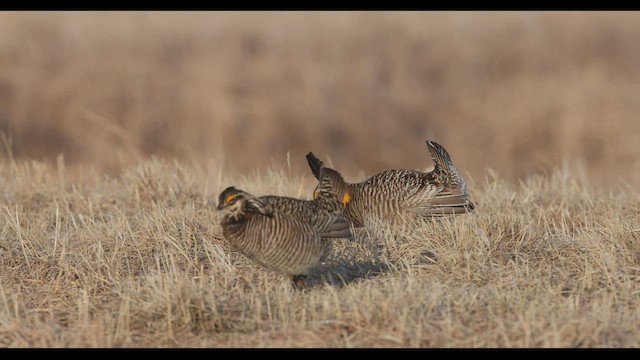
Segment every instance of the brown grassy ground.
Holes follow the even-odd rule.
[[[228,177],[224,168],[213,162],[204,168],[154,160],[124,169],[120,177],[95,177],[80,184],[67,180],[63,169],[39,163],[1,163],[0,232],[0,346],[12,347],[636,347],[640,346],[640,214],[638,191],[624,187],[610,192],[598,191],[574,172],[558,171],[547,177],[535,176],[514,185],[487,173],[483,180],[470,181],[470,190],[478,212],[451,220],[419,224],[415,233],[408,237],[374,236],[359,230],[356,242],[338,243],[331,259],[310,277],[311,290],[296,292],[284,278],[265,271],[231,250],[221,237],[214,195],[230,183],[256,194],[277,194],[308,198],[314,184],[309,174],[291,174],[287,167],[242,177]]]
[[[640,66],[640,12],[121,12],[1,12],[0,17],[0,130],[11,140],[14,159],[55,159],[62,152],[70,170],[75,163],[116,174],[122,167],[154,154],[204,163],[210,159],[232,165],[227,170],[240,174],[258,167],[264,171],[269,164],[312,150],[322,157],[330,157],[350,175],[393,167],[423,168],[427,154],[423,139],[433,139],[454,150],[452,156],[461,169],[481,178],[487,166],[509,180],[559,167],[564,159],[583,161],[593,184],[604,185],[622,178],[640,185],[640,162],[637,154],[640,141]],[[306,171],[303,166],[294,163],[293,170]]]

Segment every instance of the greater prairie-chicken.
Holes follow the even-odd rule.
[[[405,221],[422,217],[431,217],[449,214],[459,214],[472,211],[475,207],[468,197],[467,186],[459,171],[455,168],[447,151],[440,145],[432,141],[426,141],[427,145],[434,163],[434,169],[429,172],[424,172],[404,169],[400,170],[385,170],[359,183],[346,183],[338,173],[334,186],[338,198],[343,200],[345,206],[344,213],[350,222],[356,227],[367,227],[371,224],[383,222],[395,226],[407,223]],[[311,152],[306,155],[310,167],[316,179],[326,166]]]
[[[309,270],[315,267],[330,253],[332,246],[332,239],[343,238],[352,238],[349,222],[342,212],[344,204],[333,195],[337,192],[332,189],[332,183],[340,176],[334,170],[326,168],[319,171],[320,182],[315,193],[314,200],[304,200],[287,197],[273,196],[256,197],[232,186],[227,188],[220,194],[217,209],[222,212],[221,224],[224,236],[233,248],[262,266],[273,271],[290,276],[294,287],[304,287],[304,279]]]

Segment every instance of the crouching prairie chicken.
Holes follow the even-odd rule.
[[[414,219],[418,217],[427,217],[440,216],[448,214],[460,214],[472,211],[475,207],[468,197],[467,186],[459,171],[455,168],[447,151],[440,145],[432,141],[426,141],[427,145],[434,163],[434,169],[428,173],[412,170],[385,170],[359,183],[346,183],[339,174],[334,187],[337,197],[344,200],[345,207],[344,212],[349,221],[356,227],[366,227],[370,224],[383,222],[395,226],[406,224],[406,220]],[[326,166],[311,152],[305,156],[316,179]]]
[[[349,222],[342,212],[344,204],[336,198],[331,183],[340,177],[334,170],[326,168],[319,171],[320,182],[314,194],[314,200],[304,200],[287,197],[271,196],[256,197],[232,186],[227,188],[220,194],[217,209],[222,212],[221,224],[224,236],[233,248],[262,266],[275,272],[290,276],[295,288],[305,287],[304,280],[309,270],[315,267],[330,253],[332,246],[332,239],[343,238],[352,238]]]

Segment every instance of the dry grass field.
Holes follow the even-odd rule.
[[[391,167],[424,168],[424,139],[433,139],[455,150],[454,161],[463,170],[481,178],[487,166],[509,181],[551,170],[566,159],[583,161],[593,184],[602,185],[622,178],[640,185],[640,162],[637,154],[640,141],[640,12],[0,12],[0,132],[10,139],[14,158],[54,161],[63,152],[67,165],[80,164],[113,174],[153,154],[202,163],[213,159],[237,174],[282,163],[287,157],[311,151],[324,158],[328,157],[348,175],[376,172]],[[293,162],[293,171],[306,171],[305,165]]]
[[[358,230],[354,242],[337,243],[331,258],[310,277],[308,291],[296,291],[284,277],[267,272],[229,248],[222,236],[213,191],[232,183],[257,194],[277,194],[307,198],[314,185],[310,174],[290,175],[286,169],[232,179],[213,164],[207,169],[154,160],[124,170],[122,176],[97,178],[86,184],[66,182],[64,170],[38,163],[3,166],[0,172],[4,192],[0,202],[0,346],[14,347],[640,347],[640,221],[639,193],[631,188],[616,192],[600,192],[568,171],[558,171],[547,177],[532,177],[516,185],[487,174],[486,178],[469,185],[478,212],[453,219],[417,224],[415,233],[400,238],[379,229],[377,237]]]
[[[640,12],[339,12],[0,12],[0,347],[640,347],[640,76]],[[426,138],[444,145],[467,180],[476,211],[456,218],[418,223],[414,233],[399,237],[383,228],[356,231],[356,241],[336,242],[332,256],[310,276],[308,291],[295,291],[285,278],[264,270],[231,249],[222,237],[216,205],[218,193],[230,184],[257,195],[274,194],[310,199],[315,183],[303,156],[311,150],[355,182],[386,168],[429,169]]]

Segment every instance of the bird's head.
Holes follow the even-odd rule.
[[[219,196],[217,210],[222,212],[223,218],[240,219],[257,213],[265,216],[272,217],[272,211],[258,198],[246,192],[232,186],[225,189]]]
[[[252,196],[247,193],[232,186],[230,186],[221,192],[219,196],[218,201],[217,210],[222,211],[223,215],[232,214],[237,214],[242,212],[243,205],[246,200]]]

